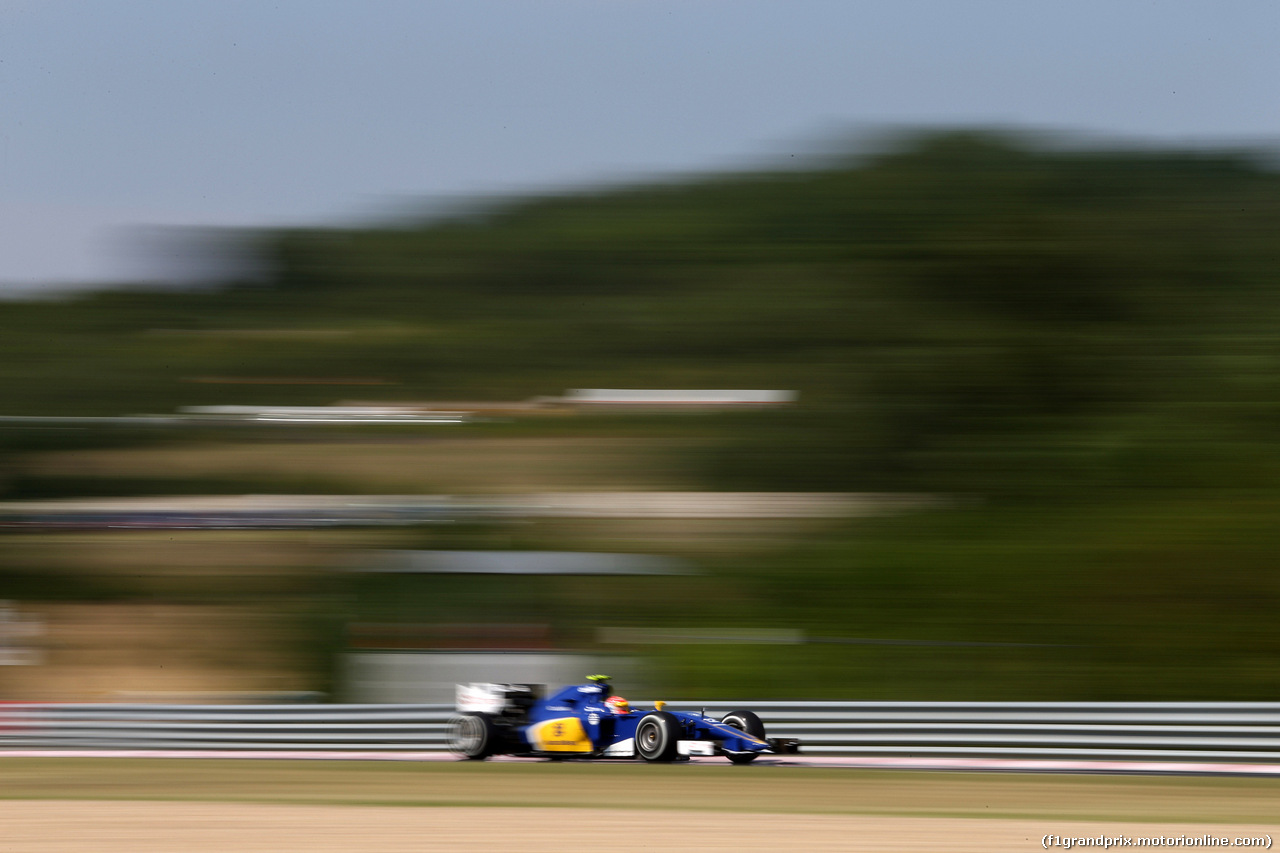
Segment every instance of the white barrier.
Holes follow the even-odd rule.
[[[764,721],[771,735],[801,739],[804,754],[887,756],[1228,761],[1280,761],[1280,703],[979,703],[791,702],[745,701],[671,701],[669,708],[717,716],[734,708],[754,709]],[[451,705],[158,705],[129,704],[0,704],[0,749],[203,750],[426,752],[445,750]],[[649,702],[635,702],[633,708],[651,707]]]

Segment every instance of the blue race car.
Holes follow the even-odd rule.
[[[669,762],[694,756],[725,756],[734,764],[747,764],[762,754],[794,754],[800,750],[797,739],[767,737],[762,721],[752,711],[732,711],[718,719],[701,714],[667,711],[661,701],[650,711],[632,709],[626,700],[614,694],[607,676],[593,675],[586,684],[568,686],[545,699],[539,697],[540,685],[482,683],[457,686],[457,712],[450,724],[450,749],[467,759],[482,760],[496,754],[556,759],[579,758],[640,758],[650,762]]]

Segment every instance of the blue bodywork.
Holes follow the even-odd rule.
[[[763,753],[788,753],[798,751],[794,740],[764,737],[763,725],[750,712],[734,712],[727,716],[736,726],[703,714],[666,710],[660,702],[656,708],[634,708],[620,713],[605,703],[613,691],[605,678],[596,676],[590,683],[567,686],[545,698],[538,698],[536,685],[490,685],[507,689],[502,709],[496,713],[463,713],[454,719],[454,750],[472,759],[501,754],[566,758],[641,757],[650,760],[670,760],[690,755],[724,755],[736,763],[744,763]],[[644,748],[637,753],[637,730],[647,718],[642,735]],[[482,746],[474,742],[481,734],[489,739]],[[464,717],[485,718],[484,725]],[[469,740],[467,726],[474,730]]]

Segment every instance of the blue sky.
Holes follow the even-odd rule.
[[[0,0],[0,289],[84,285],[155,272],[136,255],[136,228],[171,225],[243,226],[357,221],[383,212],[479,194],[509,193],[743,166],[806,152],[851,129],[920,125],[1006,125],[1180,144],[1270,144],[1280,139],[1280,13],[1276,0],[1020,0],[775,0],[406,0],[216,0],[202,4],[144,0]]]

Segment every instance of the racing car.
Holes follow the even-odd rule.
[[[768,738],[759,716],[748,710],[734,710],[718,718],[696,713],[664,710],[666,703],[657,702],[652,710],[634,709],[611,689],[609,676],[592,675],[585,684],[567,686],[547,698],[540,698],[540,684],[477,683],[457,685],[457,714],[450,720],[450,750],[469,760],[482,760],[499,754],[560,760],[571,758],[638,758],[651,763],[687,760],[689,756],[724,756],[734,764],[748,764],[762,754],[797,754],[800,742],[787,738]]]

